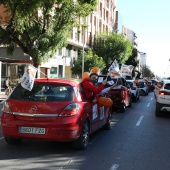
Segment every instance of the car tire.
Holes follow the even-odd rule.
[[[158,117],[162,116],[161,115],[160,107],[158,102],[156,102],[156,103],[155,116]]]
[[[73,145],[75,148],[83,150],[86,149],[89,141],[90,129],[89,122],[86,120],[83,125],[82,128],[82,130],[80,136],[77,140],[73,142]]]
[[[138,94],[137,100],[140,100],[140,94]]]
[[[135,102],[137,102],[138,98],[137,95],[136,95],[133,100]]]
[[[132,106],[132,98],[131,96],[130,101],[128,107],[129,108],[133,107]]]
[[[103,129],[108,130],[112,129],[111,128],[111,124],[112,116],[111,108],[108,114],[108,118],[106,123],[103,127]]]
[[[11,145],[17,145],[21,143],[22,141],[22,139],[9,137],[4,137],[4,138],[6,142],[7,143]]]
[[[121,104],[119,108],[119,112],[124,113],[125,111],[126,106],[124,102],[122,103]]]

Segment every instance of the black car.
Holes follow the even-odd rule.
[[[149,91],[154,91],[154,87],[155,88],[152,82],[153,81],[149,81],[148,80],[147,85],[149,89]]]

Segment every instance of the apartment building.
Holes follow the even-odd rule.
[[[116,20],[116,0],[98,0],[98,4],[96,10],[94,10],[92,14],[85,18],[79,18],[80,25],[82,24],[87,26],[85,28],[81,27],[74,27],[70,37],[68,40],[68,46],[63,48],[59,49],[54,57],[49,59],[47,63],[41,64],[40,68],[41,70],[40,77],[44,77],[46,75],[49,77],[64,77],[68,78],[72,77],[77,78],[77,75],[72,75],[71,68],[74,60],[76,60],[81,49],[86,50],[93,47],[93,39],[94,35],[98,33],[103,31],[110,32],[117,29],[115,24]],[[17,51],[11,56],[7,56],[4,51],[6,47],[0,47],[0,67],[1,71],[0,76],[1,81],[0,82],[1,91],[3,91],[2,84],[3,81],[6,76],[9,76],[11,81],[13,84],[20,79],[20,78],[27,66],[27,65],[31,63],[31,59],[20,50],[19,46]],[[3,12],[2,7],[0,6],[1,15]],[[10,62],[9,60],[10,57]]]

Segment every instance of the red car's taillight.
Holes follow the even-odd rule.
[[[170,92],[164,91],[159,91],[159,95],[170,95]]]
[[[131,87],[132,90],[136,90],[136,87],[132,86],[134,87]]]
[[[73,103],[71,104],[70,104],[63,110],[59,116],[73,116],[77,114],[80,108],[80,105],[77,103]]]
[[[3,104],[2,111],[6,113],[12,114],[12,113],[9,106],[8,102],[4,102]]]

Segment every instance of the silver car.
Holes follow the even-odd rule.
[[[148,95],[149,91],[149,89],[145,81],[138,81],[138,84],[137,85],[140,91],[140,94],[143,95]]]
[[[139,88],[137,86],[134,82],[134,80],[126,80],[127,84],[130,86],[130,90],[132,94],[132,97],[133,101],[137,102],[135,101],[139,100],[140,92]]]

